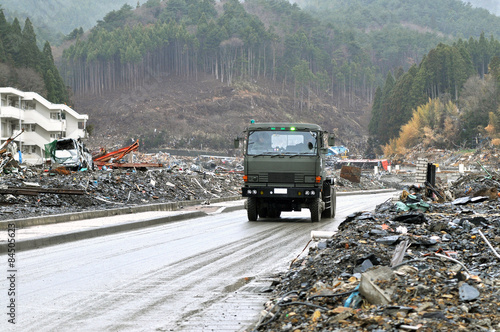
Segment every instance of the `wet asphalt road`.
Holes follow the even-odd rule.
[[[251,331],[268,296],[260,291],[270,285],[272,274],[286,270],[291,261],[299,255],[309,241],[311,230],[333,231],[348,214],[359,211],[370,211],[377,205],[392,197],[394,193],[337,197],[337,215],[335,219],[311,223],[308,209],[298,213],[282,213],[282,219],[267,219],[248,223],[245,210],[170,223],[163,225],[18,253],[16,286],[17,320],[14,331]],[[2,278],[0,284],[0,307],[4,308],[1,316],[0,331],[13,328],[7,321],[7,278]],[[7,273],[7,255],[0,255],[0,267]]]

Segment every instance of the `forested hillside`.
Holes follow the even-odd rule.
[[[4,15],[10,23],[15,18],[23,22],[29,17],[35,28],[35,32],[42,46],[45,41],[49,41],[52,45],[59,45],[69,33],[75,29],[81,29],[86,31],[95,26],[98,20],[102,19],[106,13],[120,8],[125,4],[136,6],[139,1],[125,0],[108,0],[104,1],[94,0],[45,0],[41,1],[33,0],[2,0],[0,4],[0,9],[4,9]]]
[[[500,2],[496,0],[466,0],[463,2],[468,2],[472,4],[472,5],[476,7],[480,7],[484,8],[488,10],[493,14],[500,16]]]
[[[414,63],[419,63],[423,55],[440,43],[452,43],[459,38],[467,39],[471,37],[478,38],[483,32],[489,39],[490,35],[500,40],[500,17],[490,14],[487,10],[473,7],[459,0],[422,0],[416,1],[356,0],[351,1],[335,0],[297,0],[304,10],[314,16],[320,18],[322,22],[329,23],[352,30],[354,37],[361,47],[374,55],[383,73],[400,66],[407,69]]]
[[[479,41],[471,39],[467,42],[459,41],[451,46],[441,44],[427,55],[418,67],[413,65],[407,73],[398,72],[395,79],[390,72],[383,88],[378,87],[372,109],[372,117],[369,127],[372,148],[376,153],[378,145],[385,144],[383,150],[385,155],[403,154],[409,149],[418,145],[424,148],[433,147],[449,149],[484,146],[485,144],[500,145],[500,42],[494,39],[488,40],[481,36]],[[487,66],[488,74],[484,73]]]
[[[0,86],[14,87],[22,90],[38,92],[49,100],[54,103],[69,103],[69,95],[67,90],[57,68],[55,66],[51,47],[49,42],[45,42],[42,51],[38,48],[36,35],[31,21],[27,18],[22,29],[16,17],[11,24],[7,22],[2,10],[0,10]]]
[[[457,0],[430,1],[422,0],[417,2],[377,0],[321,0],[301,1],[304,9],[285,0],[223,0],[149,0],[140,6],[125,5],[108,13],[89,31],[75,29],[65,36],[66,42],[53,53],[58,55],[57,64],[67,86],[71,87],[76,96],[102,96],[127,91],[142,91],[153,82],[160,84],[167,76],[170,83],[174,77],[183,82],[213,81],[215,86],[222,85],[244,94],[240,87],[260,84],[259,94],[268,91],[270,99],[278,100],[274,116],[288,119],[307,118],[310,112],[324,111],[321,117],[330,126],[338,123],[338,115],[356,112],[373,102],[373,116],[369,129],[373,145],[389,143],[398,136],[400,128],[411,119],[414,111],[430,99],[444,98],[457,103],[469,81],[476,74],[482,82],[488,78],[490,61],[499,53],[500,18]],[[339,127],[360,128],[360,116]],[[477,131],[464,126],[466,135],[476,135]],[[362,138],[368,132],[366,128],[355,134]],[[158,96],[144,96],[145,102]],[[252,95],[250,108],[255,109]],[[144,105],[133,105],[140,111]],[[179,110],[185,111],[185,106],[179,105]],[[161,107],[156,105],[160,118]],[[159,84],[154,91],[162,91]]]
[[[183,0],[151,1],[137,10],[127,5],[105,16],[86,38],[77,38],[76,42],[64,51],[61,65],[62,75],[78,94],[86,93],[98,94],[124,86],[133,89],[142,85],[152,77],[173,74],[195,80],[201,74],[208,74],[230,87],[234,82],[262,79],[282,85],[293,86],[299,110],[311,108],[311,96],[327,98],[337,108],[347,110],[353,107],[359,98],[371,102],[377,86],[382,86],[386,76],[409,70],[406,75],[398,74],[402,81],[387,99],[376,98],[370,130],[374,143],[385,144],[398,135],[400,127],[411,118],[413,110],[430,98],[436,98],[447,92],[453,101],[459,98],[461,90],[468,78],[476,74],[483,78],[488,72],[488,63],[499,51],[495,36],[500,35],[500,19],[483,9],[476,9],[457,0],[436,1],[424,0],[418,3],[401,1],[394,2],[361,0],[355,1],[315,1],[315,9],[302,10],[297,6],[281,0],[248,0],[242,3],[236,0],[229,0],[219,3],[212,0]],[[450,50],[445,45],[458,44]],[[472,135],[474,131],[466,130],[467,135]],[[464,34],[471,38],[460,39]]]

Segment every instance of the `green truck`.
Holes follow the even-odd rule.
[[[279,218],[282,211],[299,211],[303,208],[309,208],[311,215],[311,222],[317,222],[324,218],[331,218],[335,217],[336,199],[336,193],[334,185],[334,179],[326,176],[324,159],[328,149],[328,145],[334,145],[334,137],[315,124],[297,123],[256,123],[252,122],[245,130],[243,136],[235,139],[235,148],[239,147],[241,141],[244,149],[244,185],[242,189],[242,196],[247,198],[246,207],[249,221],[255,221],[259,218]]]

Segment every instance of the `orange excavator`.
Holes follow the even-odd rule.
[[[163,167],[163,164],[151,163],[132,163],[122,162],[121,159],[131,152],[138,150],[139,144],[139,140],[136,140],[133,144],[111,152],[107,153],[103,155],[98,155],[93,158],[94,165],[100,169],[104,166],[112,168],[118,168],[116,167],[127,168],[134,168],[157,167]]]

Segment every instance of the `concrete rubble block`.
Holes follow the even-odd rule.
[[[379,266],[368,271],[364,273],[362,273],[361,278],[359,290],[360,294],[368,301],[372,304],[377,305],[383,305],[388,304],[391,300],[391,296],[394,291],[394,286],[390,286],[394,273],[390,267],[386,266]],[[383,287],[379,287],[379,285],[384,285]]]
[[[451,202],[454,205],[464,205],[470,202],[471,200],[471,198],[467,196],[465,197],[458,198]]]
[[[403,214],[395,216],[392,221],[402,222],[408,224],[421,224],[427,221],[427,219],[423,213],[406,213],[408,214]]]
[[[342,166],[340,173],[340,177],[348,180],[355,183],[360,183],[361,181],[361,168],[353,166]]]
[[[381,244],[388,245],[392,245],[399,241],[400,237],[399,235],[391,235],[393,236],[388,236],[376,239],[376,243]]]
[[[466,283],[463,283],[459,288],[459,292],[460,300],[463,301],[471,301],[475,300],[480,296],[480,292],[474,287]]]

